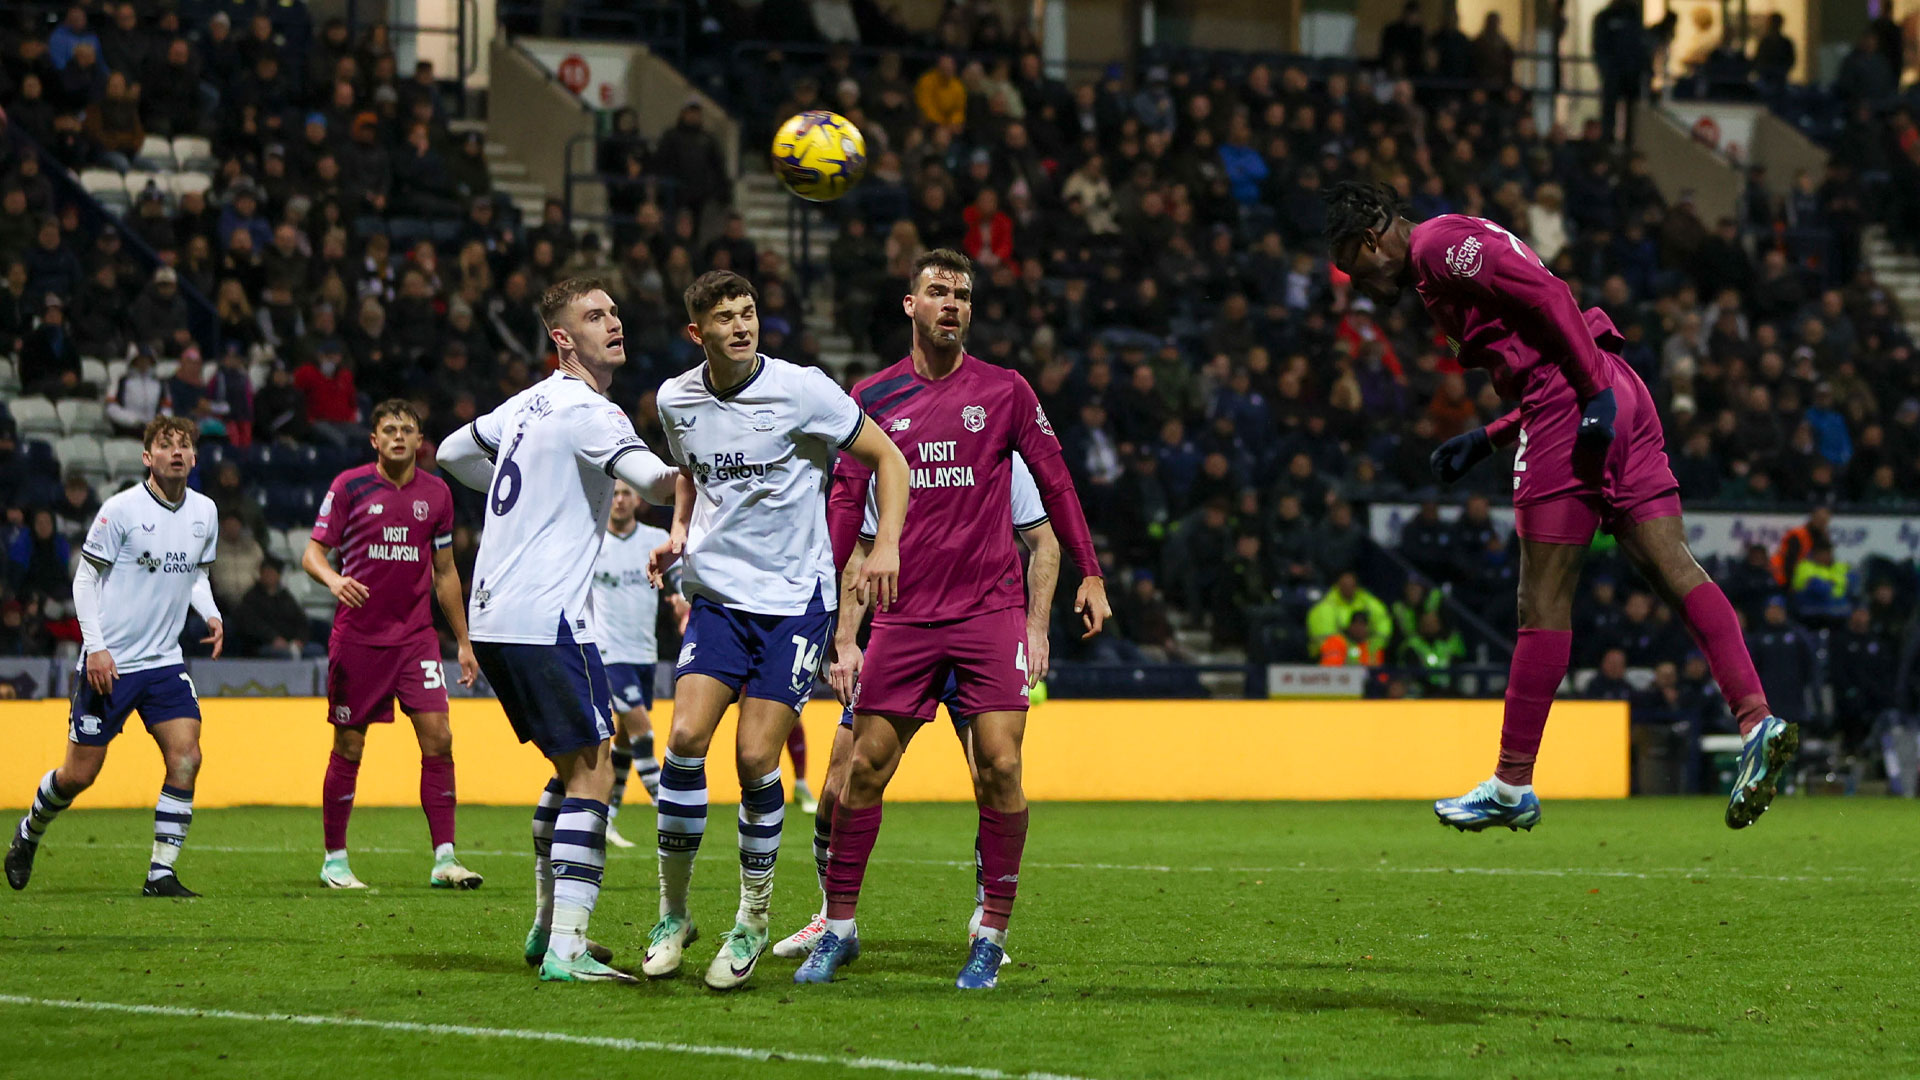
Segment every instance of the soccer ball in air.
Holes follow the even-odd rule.
[[[773,140],[772,161],[775,174],[790,191],[804,199],[818,202],[831,201],[844,195],[863,178],[867,163],[864,139],[858,128],[845,118],[830,111],[816,110],[796,114],[782,124]]]

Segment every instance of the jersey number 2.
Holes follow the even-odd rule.
[[[516,435],[497,467],[493,486],[490,496],[490,509],[495,516],[504,516],[516,503],[521,490],[521,470],[512,458],[525,433],[521,432]]]

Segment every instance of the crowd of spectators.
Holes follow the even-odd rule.
[[[1436,444],[1504,411],[1484,377],[1455,367],[1412,298],[1389,311],[1352,296],[1325,258],[1320,190],[1349,178],[1393,185],[1417,218],[1459,211],[1486,217],[1528,242],[1586,303],[1604,308],[1628,339],[1623,354],[1655,393],[1688,506],[1912,508],[1920,497],[1920,370],[1892,298],[1860,260],[1857,235],[1882,209],[1849,153],[1778,200],[1755,174],[1737,216],[1705,222],[1685,193],[1666,193],[1598,120],[1564,129],[1518,84],[1500,25],[1426,28],[1413,7],[1383,40],[1384,68],[1213,54],[1165,57],[1063,81],[1048,74],[1032,37],[980,4],[951,6],[930,40],[879,22],[899,51],[792,48],[752,65],[707,65],[748,16],[716,1],[691,34],[689,60],[737,110],[750,147],[791,111],[830,106],[865,132],[871,168],[856,191],[828,208],[838,232],[817,258],[829,274],[831,314],[810,305],[775,254],[757,250],[730,204],[722,155],[696,102],[656,141],[620,114],[600,150],[614,220],[581,234],[558,203],[521,227],[489,196],[482,143],[448,133],[446,98],[430,69],[402,78],[380,27],[355,40],[333,23],[292,56],[271,19],[189,30],[126,5],[77,6],[55,27],[22,28],[4,46],[8,117],[59,163],[119,163],[103,135],[135,117],[151,132],[202,134],[214,141],[215,182],[205,198],[150,192],[120,222],[165,264],[144,275],[114,228],[88,230],[54,198],[37,156],[9,142],[1,233],[0,333],[12,334],[23,384],[51,396],[103,394],[119,431],[162,409],[197,415],[212,440],[357,452],[366,402],[396,393],[421,399],[431,440],[528,383],[545,359],[533,297],[556,276],[590,270],[614,283],[634,359],[614,390],[646,438],[660,436],[650,387],[698,358],[677,331],[679,290],[703,269],[736,268],[760,286],[764,351],[814,363],[827,318],[862,355],[840,375],[850,383],[906,350],[905,268],[920,250],[954,245],[977,260],[973,353],[1025,372],[1056,423],[1094,528],[1107,540],[1120,633],[1097,639],[1078,658],[1129,662],[1192,659],[1191,634],[1271,660],[1402,665],[1412,692],[1446,685],[1445,670],[1511,628],[1517,551],[1490,508],[1504,496],[1509,458],[1487,463],[1452,493],[1436,492],[1425,462]],[[1742,602],[1757,635],[1775,622],[1841,640],[1881,587],[1912,593],[1893,571],[1836,573],[1810,545],[1802,566]],[[1599,557],[1581,618],[1658,628],[1621,652],[1672,709],[1696,673],[1684,633],[1623,565]],[[227,587],[256,599],[266,649],[304,648],[262,560]],[[25,500],[10,502],[14,579],[58,557]],[[1370,540],[1368,507],[1387,500],[1426,503],[1392,553]],[[187,290],[212,302],[222,353],[211,359],[186,317]],[[87,386],[78,356],[127,356],[113,386]],[[805,5],[767,3],[758,15],[779,34]],[[1582,658],[1604,691],[1619,665],[1605,649]],[[259,539],[258,505],[240,491],[235,526]],[[1883,126],[1869,143],[1905,155],[1914,142]],[[158,65],[197,72],[183,84]],[[1458,521],[1440,510],[1466,495]]]

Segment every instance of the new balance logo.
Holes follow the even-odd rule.
[[[897,432],[908,430],[911,422],[910,418],[902,417],[891,421],[888,426],[888,430]]]

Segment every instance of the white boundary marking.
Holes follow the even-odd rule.
[[[955,1066],[863,1056],[846,1056],[572,1034],[563,1032],[297,1014],[253,1013],[233,1010],[40,998],[0,993],[0,1005],[51,1008],[93,1012],[320,1027],[345,1027],[429,1035],[555,1043],[629,1052],[669,1053],[770,1063],[793,1062],[889,1072],[969,1078],[973,1080],[1087,1080],[1066,1074],[1006,1071],[987,1067]]]
[[[1836,867],[1834,874],[1807,867],[1799,874],[1764,874],[1700,867],[1656,867],[1638,871],[1594,868],[1443,866],[1318,866],[1303,864],[1288,866],[1185,866],[1083,862],[1039,862],[1023,859],[1022,869],[1170,874],[1187,873],[1269,874],[1354,874],[1503,876],[1567,878],[1588,877],[1646,880],[1679,879],[1716,879],[1789,883],[1870,882],[1920,884],[1920,877],[1884,875],[1856,867]],[[296,854],[309,849],[288,847],[203,845],[189,843],[186,850],[230,854],[280,855]],[[975,869],[973,860],[878,858],[870,861],[875,865],[911,865]],[[531,858],[531,849],[497,850],[461,849],[460,855],[487,858]],[[424,849],[370,847],[352,849],[355,854],[424,856]],[[95,844],[76,849],[133,850],[148,851],[150,844]]]

